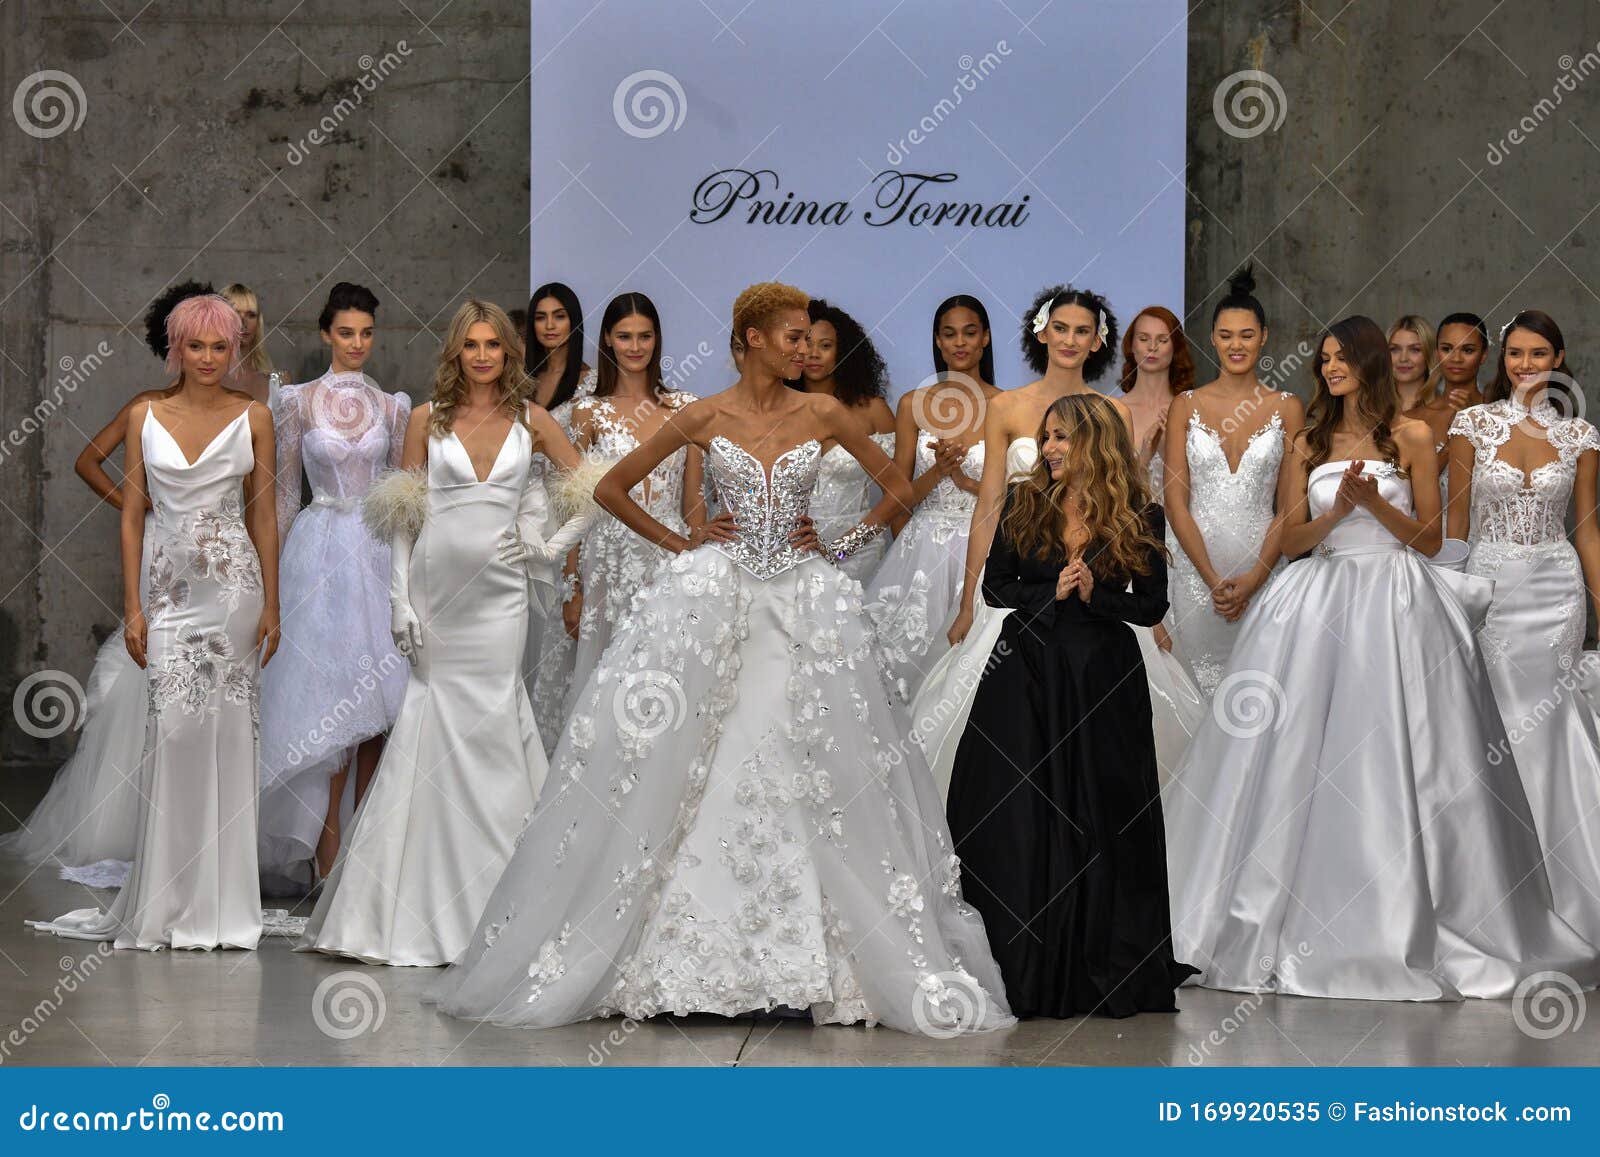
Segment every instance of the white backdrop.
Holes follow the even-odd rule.
[[[891,370],[892,398],[931,374],[931,309],[952,293],[969,292],[986,302],[993,322],[999,386],[1030,381],[1017,347],[1021,316],[1035,291],[1065,280],[1106,293],[1123,324],[1146,304],[1162,303],[1183,315],[1186,9],[1183,0],[1056,0],[1030,23],[992,0],[815,0],[811,3],[727,0],[667,4],[657,0],[537,0],[532,4],[531,281],[564,280],[581,295],[591,350],[606,301],[625,289],[647,293],[662,312],[664,344],[676,383],[704,396],[732,381],[727,345],[733,297],[750,282],[777,278],[834,301],[867,326]]]

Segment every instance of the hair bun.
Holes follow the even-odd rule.
[[[1253,296],[1256,287],[1256,283],[1253,273],[1253,262],[1234,273],[1229,279],[1229,296]]]

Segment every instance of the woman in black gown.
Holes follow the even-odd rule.
[[[1039,432],[1040,457],[1032,472],[1012,487],[986,565],[982,590],[988,604],[1011,609],[989,660],[955,757],[947,813],[963,873],[967,902],[981,912],[1015,1015],[1063,1017],[1094,1013],[1121,1018],[1142,1011],[1175,1011],[1174,988],[1196,970],[1172,958],[1165,844],[1147,681],[1132,624],[1154,626],[1167,610],[1164,522],[1145,485],[1126,425],[1111,403],[1095,395],[1067,395],[1047,410]]]

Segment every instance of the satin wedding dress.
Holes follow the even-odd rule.
[[[71,937],[114,941],[116,948],[254,948],[263,930],[256,853],[258,662],[255,644],[263,603],[260,567],[243,519],[241,483],[255,468],[247,407],[190,462],[151,408],[139,432],[152,510],[145,525],[149,544],[146,599],[148,710],[139,780],[142,801],[130,876],[109,910],[81,909],[33,927]]]
[[[976,689],[991,659],[1009,609],[990,606],[981,596],[975,602],[973,622],[965,639],[934,664],[911,705],[912,733],[924,752],[941,796],[947,797],[956,751],[969,717]],[[1140,650],[1149,690],[1158,769],[1164,793],[1171,774],[1182,760],[1190,740],[1207,711],[1196,683],[1176,656],[1159,648],[1149,627],[1131,627]],[[1012,440],[1006,452],[1007,477],[1014,478],[1031,472],[1038,460],[1037,440],[1025,437]]]
[[[1250,436],[1236,469],[1230,465],[1221,435],[1201,418],[1197,407],[1190,413],[1185,442],[1189,481],[1189,512],[1201,535],[1213,569],[1224,578],[1246,573],[1259,559],[1261,546],[1272,521],[1281,462],[1285,447],[1283,419],[1276,413]],[[1214,611],[1212,593],[1168,526],[1167,543],[1172,559],[1169,589],[1172,606],[1169,621],[1176,654],[1187,664],[1205,697],[1211,697],[1224,677],[1242,620],[1230,623]]]
[[[817,1022],[871,1021],[942,1036],[1012,1023],[980,918],[961,901],[959,865],[927,770],[909,743],[878,658],[858,583],[818,555],[790,547],[787,536],[808,508],[823,454],[814,438],[782,453],[769,470],[741,446],[717,436],[705,455],[723,507],[739,518],[740,538],[672,556],[642,593],[584,688],[557,750],[552,779],[463,956],[432,997],[451,1016],[542,1028],[601,1016],[712,1013],[730,1016],[783,1006],[810,1010]]]
[[[496,554],[501,537],[514,526],[525,485],[544,486],[542,479],[530,479],[531,436],[519,421],[511,427],[486,478],[478,480],[464,445],[453,431],[429,436],[426,517],[412,555],[408,590],[424,639],[380,763],[297,949],[312,950],[394,965],[438,966],[459,956],[538,796],[548,765],[520,676],[530,597],[524,569],[504,561]]]
[[[1563,418],[1548,401],[1529,409],[1509,399],[1461,410],[1453,419],[1450,433],[1467,439],[1474,450],[1468,572],[1494,581],[1494,597],[1479,637],[1511,748],[1503,756],[1518,767],[1541,841],[1557,911],[1590,941],[1600,943],[1600,728],[1581,686],[1600,656],[1581,651],[1587,610],[1584,576],[1564,526],[1582,453],[1600,449],[1600,435],[1588,421]],[[1501,459],[1498,452],[1518,426],[1547,440],[1558,456],[1527,474]]]
[[[1473,635],[1489,603],[1490,583],[1425,562],[1359,506],[1344,517],[1310,555],[1287,566],[1247,610],[1224,682],[1165,802],[1175,952],[1202,971],[1201,985],[1241,991],[1365,999],[1432,1000],[1510,996],[1520,981],[1541,971],[1560,971],[1587,988],[1600,979],[1600,953],[1553,912],[1537,834],[1514,763],[1496,756],[1508,743]],[[1333,461],[1312,469],[1307,492],[1312,518],[1331,508],[1348,461]],[[1389,462],[1367,461],[1383,499],[1410,515],[1411,487]]]
[[[875,625],[897,689],[904,702],[912,701],[930,669],[948,649],[946,632],[958,609],[965,565],[965,555],[976,496],[958,487],[951,478],[941,478],[912,513],[867,587],[866,607]],[[921,475],[937,469],[933,434],[919,434],[914,473]],[[974,482],[981,478],[985,449],[981,440],[967,449],[960,470]]]
[[[410,670],[389,636],[389,547],[371,535],[361,520],[360,503],[381,470],[399,465],[411,404],[406,394],[385,394],[369,375],[329,370],[317,381],[282,388],[275,413],[282,634],[279,652],[262,673],[260,859],[263,880],[278,892],[303,891],[312,884],[314,857],[328,810],[330,779],[353,759],[358,744],[389,731],[398,713]],[[312,486],[312,502],[300,510],[302,470]]]

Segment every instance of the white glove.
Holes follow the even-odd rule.
[[[390,589],[391,633],[395,645],[414,668],[424,642],[422,626],[411,604],[409,593],[409,574],[415,539],[408,533],[399,530],[390,538],[391,560]]]
[[[581,540],[593,519],[594,505],[590,503],[563,524],[547,539],[543,533],[550,516],[550,502],[544,487],[536,484],[525,488],[520,499],[517,517],[499,541],[496,556],[508,565],[529,567],[558,562]]]

